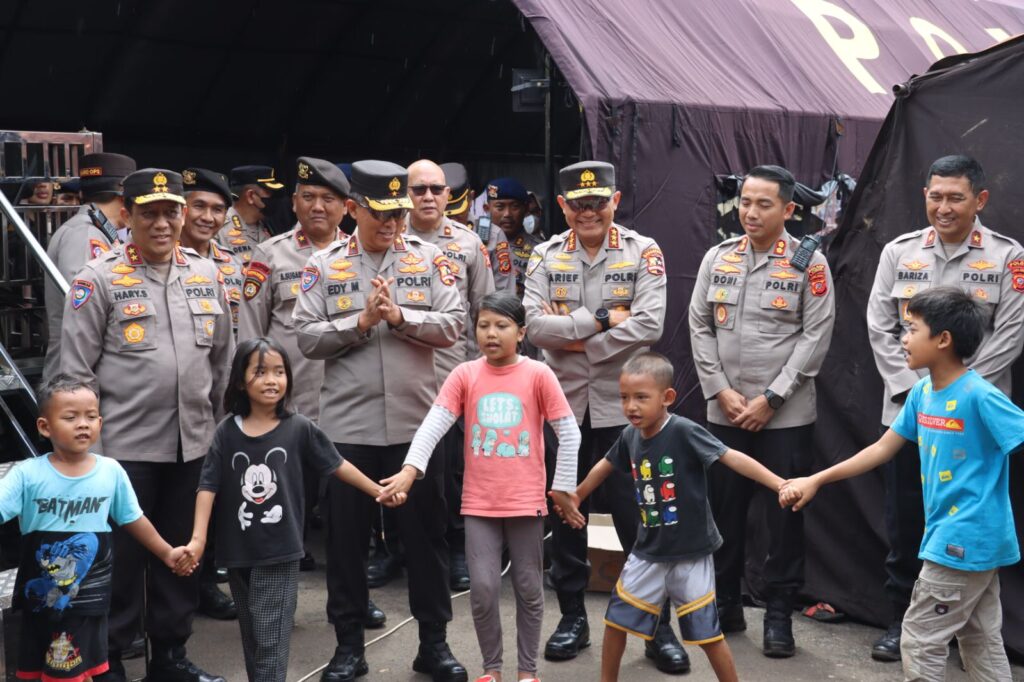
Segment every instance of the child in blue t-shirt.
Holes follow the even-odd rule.
[[[196,566],[184,547],[171,548],[143,514],[126,473],[117,461],[88,452],[99,436],[102,421],[96,392],[67,374],[59,374],[40,390],[37,429],[53,444],[53,452],[21,462],[0,481],[0,521],[7,522],[18,516],[23,537],[15,594],[23,609],[17,675],[21,679],[86,681],[109,670],[107,654],[107,625],[112,579],[112,550],[110,518],[173,569],[181,562],[180,574],[191,573]]]
[[[1024,413],[997,389],[963,364],[980,346],[985,326],[985,313],[968,293],[948,286],[926,290],[911,299],[907,311],[911,324],[902,341],[909,369],[928,368],[930,376],[917,381],[891,428],[876,442],[845,461],[812,476],[788,482],[780,493],[780,502],[797,510],[809,503],[821,485],[858,475],[889,461],[908,440],[919,443],[925,519],[925,529],[919,556],[924,562],[902,625],[901,650],[905,680],[944,680],[949,639],[955,635],[971,678],[1009,680],[1011,675],[1001,636],[1002,614],[999,598],[998,567],[1014,564],[1020,559],[1009,495],[1009,457],[1024,445]]]

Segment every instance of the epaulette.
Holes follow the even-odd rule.
[[[274,245],[293,238],[295,233],[296,227],[283,233],[275,235],[259,244],[253,246],[262,246],[264,247]]]
[[[892,243],[898,243],[919,237],[928,228],[925,228],[902,234],[898,236],[891,240]]]

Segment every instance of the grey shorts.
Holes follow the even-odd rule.
[[[675,608],[684,642],[690,644],[705,644],[723,639],[719,624],[715,594],[715,575],[712,554],[692,560],[672,562],[651,562],[630,554],[610,599],[604,622],[609,626],[648,640],[652,640],[659,622],[663,603],[669,596]]]

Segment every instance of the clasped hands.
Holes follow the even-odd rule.
[[[767,398],[761,395],[749,400],[737,391],[731,388],[725,388],[715,396],[720,408],[732,425],[751,432],[757,432],[763,429],[773,417],[775,412],[768,403]]]
[[[371,280],[372,290],[367,298],[365,307],[359,315],[358,324],[359,329],[364,332],[375,326],[382,320],[386,321],[392,327],[400,326],[404,321],[403,313],[399,305],[392,300],[391,296],[390,287],[395,281],[394,277],[383,278],[378,276]]]

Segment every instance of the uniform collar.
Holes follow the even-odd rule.
[[[976,217],[973,228],[966,238],[965,243],[968,248],[981,249],[985,248],[989,240],[986,234],[987,230]],[[933,248],[939,241],[937,230],[933,226],[929,226],[924,232],[921,244],[922,248]]]
[[[147,264],[142,257],[138,248],[133,242],[129,242],[124,248],[125,258],[130,266],[143,266]],[[188,266],[188,261],[179,245],[174,246],[174,254],[173,259],[176,265],[181,266]]]

